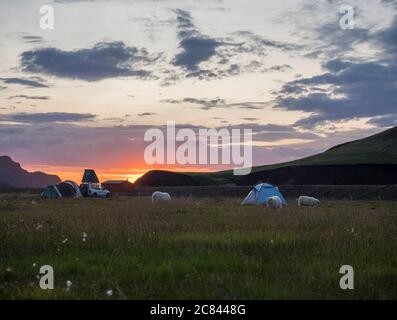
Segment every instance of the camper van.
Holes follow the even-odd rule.
[[[100,184],[92,183],[83,183],[80,187],[81,190],[83,195],[89,197],[94,197],[109,198],[111,195],[110,191],[109,191],[104,188],[102,188]]]
[[[111,192],[102,187],[100,183],[94,170],[90,169],[86,169],[82,180],[82,184],[80,185],[80,189],[84,197],[96,197],[107,198],[111,196]]]

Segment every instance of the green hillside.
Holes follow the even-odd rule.
[[[397,164],[397,126],[378,134],[362,139],[338,145],[322,153],[294,161],[270,165],[261,166],[253,168],[253,172],[268,170],[284,167],[306,165],[327,165],[360,164]],[[186,173],[202,184],[223,184],[232,183],[235,177],[232,170],[213,173]]]

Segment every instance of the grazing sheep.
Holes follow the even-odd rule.
[[[164,192],[157,191],[152,194],[152,203],[154,204],[160,202],[165,203],[169,203],[171,202],[171,198],[169,194]]]
[[[297,198],[299,208],[301,206],[316,206],[320,204],[320,201],[317,199],[313,197],[305,196],[299,196],[301,197]]]
[[[274,209],[281,209],[282,207],[282,202],[279,196],[271,196],[273,197],[269,197],[266,202],[267,208]]]

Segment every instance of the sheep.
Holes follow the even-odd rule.
[[[282,207],[282,202],[279,196],[271,196],[273,197],[269,197],[266,202],[267,208],[274,209],[281,209]]]
[[[154,204],[158,202],[166,203],[170,203],[171,202],[171,198],[169,194],[164,192],[157,191],[152,194],[152,203]]]
[[[315,206],[320,205],[320,200],[317,199],[313,197],[305,196],[299,196],[301,197],[297,198],[298,206]]]

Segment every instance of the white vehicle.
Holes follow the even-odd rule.
[[[110,191],[109,191],[102,187],[101,186],[100,184],[88,183],[90,184],[85,184],[81,187],[82,191],[82,193],[89,197],[96,197],[105,198],[109,198],[111,195]]]

